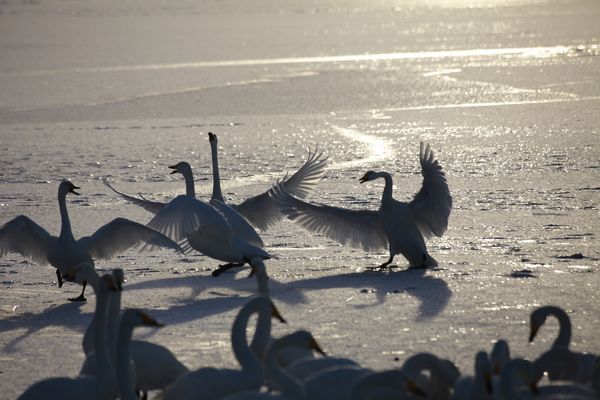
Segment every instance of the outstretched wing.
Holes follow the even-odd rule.
[[[233,237],[233,232],[231,226],[222,213],[209,204],[200,201],[190,196],[184,195],[179,195],[165,206],[147,225],[153,228],[179,242],[187,238],[188,234],[201,230],[206,237],[210,237],[214,240],[230,245]]]
[[[142,224],[123,218],[117,218],[98,229],[93,235],[81,238],[78,242],[87,250],[92,258],[99,258],[108,259],[119,253],[123,252],[133,247],[137,247],[141,250],[150,250],[158,248],[168,248],[173,249],[179,252],[183,252],[179,245],[175,242],[156,230]]]
[[[264,247],[264,243],[252,225],[240,214],[232,207],[218,200],[214,199],[209,202],[210,204],[221,212],[225,217],[229,223],[233,231],[235,237],[242,239],[250,244],[260,247]]]
[[[434,154],[429,145],[422,142],[420,144],[420,161],[422,169],[423,180],[422,187],[409,204],[413,212],[414,217],[420,230],[425,237],[430,237],[434,235],[441,237],[446,230],[448,225],[448,221],[452,206],[452,201],[445,175]]]
[[[363,249],[369,251],[387,248],[388,243],[387,238],[379,221],[377,212],[366,210],[353,210],[318,204],[308,203],[298,199],[287,193],[278,186],[271,188],[270,194],[272,199],[287,217],[306,229],[325,236],[339,243]]]
[[[158,213],[167,203],[152,201],[146,199],[133,196],[125,194],[115,189],[109,182],[105,177],[102,181],[104,184],[114,192],[119,195],[124,199],[136,205],[141,207],[154,214]]]
[[[51,248],[56,242],[57,238],[50,235],[46,230],[29,218],[23,215],[21,215],[6,223],[0,229],[0,258],[11,251],[16,252],[27,258],[31,259],[37,263],[43,265],[48,264],[47,256]]]
[[[324,173],[327,162],[327,157],[324,157],[322,152],[315,151],[310,151],[307,160],[299,170],[290,177],[285,176],[280,184],[284,190],[298,198],[305,198],[320,179]],[[283,215],[270,197],[269,190],[259,195],[250,198],[238,205],[232,206],[252,224],[262,230],[266,230],[283,217]]]

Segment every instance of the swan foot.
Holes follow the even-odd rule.
[[[236,267],[240,267],[246,264],[244,263],[226,263],[228,264],[219,265],[219,268],[215,269],[211,274],[213,277],[217,277],[222,273],[232,268]]]
[[[81,294],[77,297],[73,298],[69,298],[68,300],[74,302],[84,302],[88,300],[82,295],[84,294]]]

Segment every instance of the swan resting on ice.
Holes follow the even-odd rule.
[[[156,230],[136,222],[123,218],[117,218],[101,227],[94,234],[76,240],[73,234],[66,204],[66,197],[69,193],[80,195],[76,190],[81,189],[69,181],[65,180],[58,185],[58,201],[62,224],[59,237],[50,235],[46,230],[28,217],[23,215],[18,216],[0,227],[0,257],[12,250],[42,265],[49,263],[57,269],[56,274],[60,288],[63,283],[63,277],[72,269],[82,263],[93,263],[94,258],[108,259],[132,247],[138,246],[140,250],[162,247],[169,248],[182,252],[178,244]],[[87,284],[84,280],[82,293],[76,298],[68,300],[77,301],[85,301],[84,293]]]
[[[420,142],[420,161],[423,178],[422,187],[410,202],[401,202],[394,199],[392,194],[393,188],[392,176],[386,172],[367,171],[360,180],[361,183],[383,178],[385,185],[379,210],[355,210],[305,202],[289,194],[281,186],[275,186],[270,194],[285,215],[304,228],[325,236],[337,242],[370,251],[388,248],[390,256],[388,260],[378,267],[383,268],[391,264],[396,254],[402,254],[410,263],[411,267],[437,267],[437,261],[428,254],[424,239],[434,235],[441,237],[447,229],[448,221],[452,206],[452,200],[444,173],[429,145]]]

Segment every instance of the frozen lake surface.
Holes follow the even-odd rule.
[[[408,201],[420,187],[419,140],[429,141],[447,175],[454,206],[446,236],[428,241],[429,253],[441,263],[436,270],[409,270],[401,255],[390,272],[367,271],[388,257],[341,246],[284,221],[261,235],[274,259],[267,262],[272,297],[289,324],[273,326],[277,336],[302,327],[310,330],[330,355],[353,358],[370,369],[394,368],[415,352],[428,351],[453,360],[463,372],[472,372],[474,353],[505,337],[514,354],[534,358],[553,342],[558,324],[550,319],[533,344],[527,343],[529,314],[536,306],[555,303],[570,312],[574,330],[572,348],[599,353],[598,318],[600,311],[600,176],[600,4],[596,1],[491,1],[487,7],[473,7],[470,1],[345,2],[297,1],[108,2],[10,1],[0,3],[0,224],[24,213],[56,235],[61,228],[55,193],[60,179],[68,178],[81,188],[82,196],[67,199],[75,236],[85,236],[119,215],[146,223],[151,215],[111,194],[98,179],[106,176],[120,190],[162,200],[184,192],[181,176],[171,174],[167,166],[185,160],[194,168],[198,196],[211,196],[209,130],[219,135],[221,174],[226,198],[234,203],[264,191],[285,172],[295,170],[316,145],[329,156],[328,170],[309,200],[351,208],[377,208],[383,182],[358,183],[365,170],[384,170],[394,174],[395,198]],[[148,253],[128,252],[113,260],[96,262],[99,271],[121,266],[126,272],[123,306],[143,308],[168,325],[159,331],[141,331],[140,336],[169,347],[187,367],[236,365],[229,345],[229,330],[236,312],[257,289],[245,270],[213,278],[209,273],[218,263],[197,254],[183,256],[163,251]],[[13,399],[34,381],[51,376],[75,376],[82,362],[81,338],[96,304],[90,291],[86,305],[66,302],[81,290],[71,283],[58,290],[54,270],[11,254],[0,260],[0,398]]]

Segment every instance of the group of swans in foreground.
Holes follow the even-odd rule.
[[[559,338],[551,349],[532,362],[519,358],[511,359],[507,342],[499,339],[490,353],[479,351],[475,358],[475,375],[462,377],[457,367],[449,360],[441,359],[430,353],[419,353],[407,358],[401,368],[375,372],[350,359],[318,356],[325,354],[310,332],[302,329],[275,339],[271,334],[271,317],[286,323],[267,295],[252,297],[238,312],[231,329],[231,347],[240,367],[236,369],[205,367],[190,371],[166,347],[143,341],[130,339],[135,326],[162,326],[145,313],[134,309],[125,310],[119,320],[123,272],[118,269],[99,278],[91,263],[82,263],[68,273],[70,279],[77,281],[86,280],[95,289],[97,300],[94,315],[82,342],[87,357],[77,378],[50,378],[35,383],[20,396],[19,400],[39,399],[136,399],[139,390],[145,399],[148,390],[160,390],[159,398],[165,400],[217,399],[234,400],[278,399],[285,400],[310,400],[463,399],[467,400],[574,399],[600,399],[600,362],[597,356],[572,352],[568,347],[572,328],[567,314],[559,307],[547,306],[532,311],[530,341],[534,339],[540,327],[549,315],[557,317],[560,324]],[[258,316],[251,343],[246,338],[249,321],[254,314]],[[546,372],[550,382],[539,384]],[[294,356],[283,357],[286,351]]]
[[[62,229],[58,238],[52,236],[26,216],[20,216],[10,221],[0,228],[0,257],[9,251],[15,251],[39,263],[49,263],[57,268],[58,283],[62,286],[62,277],[79,262],[91,262],[95,258],[108,258],[135,245],[144,249],[167,247],[185,251],[194,250],[215,259],[226,262],[213,272],[215,276],[232,267],[250,264],[253,269],[271,257],[254,227],[264,230],[285,216],[305,228],[324,235],[340,243],[362,248],[368,251],[387,248],[391,256],[380,268],[390,264],[399,252],[415,267],[430,267],[438,264],[428,253],[424,239],[433,235],[441,236],[447,228],[452,202],[445,176],[429,145],[420,144],[420,161],[424,181],[420,190],[409,203],[396,201],[392,195],[393,185],[390,173],[369,171],[360,179],[361,183],[381,178],[386,181],[379,210],[355,210],[310,203],[303,200],[324,173],[327,159],[317,152],[310,152],[307,160],[297,172],[288,178],[287,175],[274,187],[237,205],[225,204],[221,190],[216,135],[208,133],[212,154],[213,190],[211,199],[207,202],[197,199],[191,166],[184,161],[170,167],[173,173],[181,173],[185,179],[186,192],[165,203],[120,193],[105,180],[106,185],[125,199],[153,213],[155,217],[145,226],[119,217],[98,230],[94,235],[77,240],[73,236],[66,207],[66,194],[75,192],[76,187],[68,181],[60,183],[58,200],[62,221]],[[84,300],[85,282],[81,296],[72,300]]]

